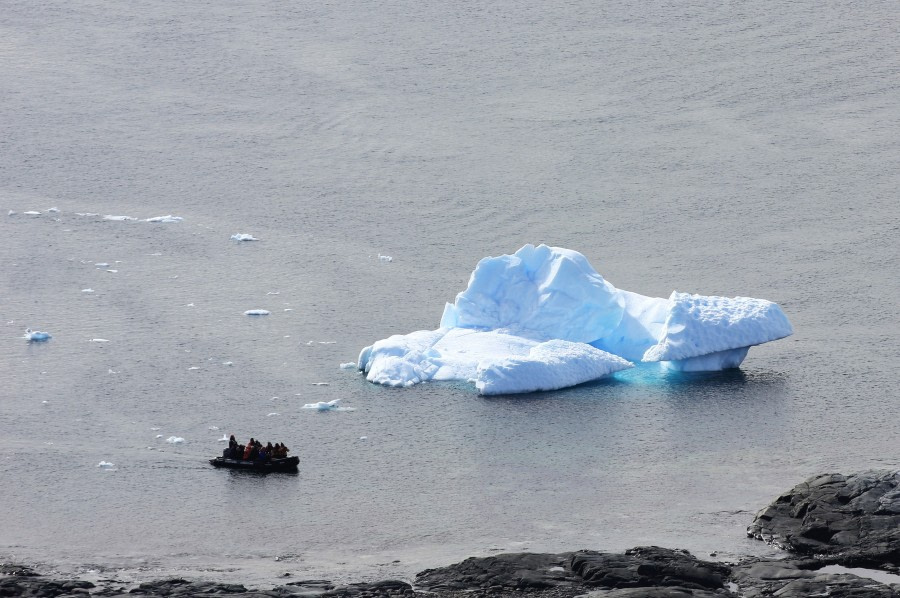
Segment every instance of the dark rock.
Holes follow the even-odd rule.
[[[712,590],[722,588],[730,572],[730,568],[722,564],[698,560],[685,550],[675,550],[657,547],[638,547],[621,554],[583,551],[575,553],[571,558],[570,567],[588,586],[611,588],[623,588],[665,586],[678,587],[695,590],[707,589]]]
[[[748,529],[748,535],[802,555],[817,555],[827,561],[850,566],[880,566],[900,564],[900,472],[880,471],[867,471],[846,476],[839,474],[825,474],[812,477],[781,496],[758,513]]]
[[[0,575],[23,577],[33,577],[38,575],[29,567],[18,564],[4,563],[0,565]]]
[[[788,561],[758,561],[740,564],[733,567],[731,580],[739,589],[739,595],[746,598],[776,596],[780,598],[805,598],[811,596],[827,596],[831,598],[900,598],[900,593],[890,586],[868,579],[845,573],[838,574],[828,573],[806,569],[812,564],[821,565],[821,562],[805,560],[792,560]]]
[[[571,553],[555,554],[529,553],[506,553],[494,556],[477,558],[473,557],[451,566],[423,571],[416,575],[415,586],[419,589],[434,592],[443,591],[478,590],[483,589],[495,592],[506,590],[535,590],[564,585],[580,584],[580,580],[569,568],[568,563]]]

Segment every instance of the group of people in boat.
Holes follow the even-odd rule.
[[[280,459],[287,458],[289,450],[283,443],[277,443],[273,446],[271,442],[265,444],[253,438],[245,445],[240,445],[236,440],[234,435],[231,435],[228,448],[224,449],[223,454],[224,458],[249,461],[269,461],[273,459]]]

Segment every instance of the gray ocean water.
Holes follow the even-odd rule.
[[[815,472],[899,467],[900,258],[900,10],[895,2],[545,2],[327,1],[3,0],[0,4],[0,231],[0,559],[37,563],[46,569],[141,580],[179,573],[271,585],[282,575],[356,580],[408,576],[423,568],[501,551],[616,550],[652,543],[727,558],[772,550],[743,536],[755,510]],[[400,390],[374,386],[340,363],[355,361],[362,347],[392,334],[436,328],[444,305],[463,289],[478,259],[542,242],[578,250],[615,286],[655,297],[678,291],[767,298],[781,304],[797,330],[791,338],[752,349],[741,370],[703,376],[667,376],[642,368],[606,381],[557,392],[486,400],[466,384],[431,384]],[[205,460],[220,453],[222,433],[286,442],[302,460],[299,475],[259,477],[214,470]],[[301,405],[338,398],[356,411],[318,414]],[[168,214],[185,218],[174,224],[102,220],[103,214],[147,218]],[[49,331],[53,340],[29,344],[20,337],[26,327]],[[259,242],[236,243],[234,233],[253,234]],[[259,308],[272,315],[253,319],[242,312]]]

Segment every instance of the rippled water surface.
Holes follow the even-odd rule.
[[[8,0],[0,14],[0,232],[0,501],[4,506],[0,556],[67,570],[106,572],[130,579],[199,571],[213,577],[272,584],[280,574],[350,580],[408,576],[418,570],[500,550],[620,549],[651,543],[726,557],[770,550],[743,537],[755,510],[814,472],[898,466],[898,312],[900,16],[892,2],[720,4],[492,2],[217,2]],[[741,371],[686,376],[641,367],[608,380],[558,392],[486,399],[464,384],[432,384],[401,390],[373,386],[339,364],[356,360],[360,348],[388,335],[437,326],[445,301],[452,301],[481,257],[512,252],[530,241],[580,250],[615,286],[653,296],[677,291],[761,297],[780,302],[797,330],[793,337],[752,350]],[[286,442],[302,460],[299,475],[261,477],[212,469],[205,460],[222,451],[222,433]],[[167,214],[185,218],[172,224],[102,220],[103,214],[147,218]],[[337,398],[356,411],[317,413],[300,407]],[[48,343],[27,343],[20,337],[27,326],[54,334]],[[236,243],[234,233],[252,233],[259,242]],[[247,309],[268,309],[268,317],[244,317]]]

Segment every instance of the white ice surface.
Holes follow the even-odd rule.
[[[182,217],[170,215],[163,216],[153,217],[146,219],[146,222],[157,223],[171,223],[180,222],[184,219]]]
[[[173,436],[171,436],[165,440],[168,443],[175,444],[179,444],[184,443],[185,439],[181,437]]]
[[[320,411],[354,411],[356,408],[339,406],[342,399],[335,399],[327,402],[321,402],[306,404],[304,404],[302,408]]]
[[[102,218],[105,220],[112,221],[131,221],[138,219],[133,217],[122,215],[106,215]]]
[[[471,276],[466,290],[458,294],[454,303],[445,306],[439,329],[392,336],[362,350],[357,365],[371,382],[392,386],[407,386],[432,380],[471,380],[483,394],[525,392],[561,388],[601,377],[629,366],[629,361],[663,361],[668,368],[686,371],[716,370],[739,366],[749,347],[789,335],[792,329],[779,305],[761,299],[710,297],[673,292],[669,298],[648,297],[616,288],[595,271],[581,253],[563,248],[526,245],[514,254],[481,259]]]
[[[662,335],[657,344],[649,348],[643,356],[643,361],[662,361],[683,360],[713,353],[752,346],[789,336],[793,332],[786,316],[778,305],[767,300],[742,297],[729,298],[673,292],[669,299],[671,304]]]
[[[29,328],[27,328],[23,336],[26,340],[34,342],[43,342],[48,340],[52,338],[52,335],[50,333],[41,331],[34,331]]]
[[[268,310],[260,309],[251,309],[244,312],[244,315],[253,316],[261,316],[270,315],[270,312]]]
[[[231,235],[231,239],[238,241],[257,241],[260,239],[254,238],[251,234],[239,233]]]

